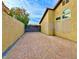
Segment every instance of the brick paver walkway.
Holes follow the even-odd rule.
[[[68,40],[67,39],[63,39],[55,36],[48,36],[39,32],[32,32],[28,33],[25,33],[16,44],[9,53],[7,57],[4,59],[76,59],[76,43]]]

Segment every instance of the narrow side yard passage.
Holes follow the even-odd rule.
[[[39,32],[27,32],[29,33],[25,33],[15,45],[10,51],[6,58],[4,59],[76,59],[76,43],[68,40],[66,39],[61,38],[54,36],[48,36]]]

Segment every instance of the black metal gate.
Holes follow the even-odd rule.
[[[27,25],[27,28],[24,30],[27,32],[40,32],[41,28],[41,26],[39,25]]]

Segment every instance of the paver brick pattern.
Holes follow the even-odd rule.
[[[56,36],[48,36],[39,32],[29,32],[25,33],[15,45],[12,49],[13,50],[10,50],[8,55],[7,55],[5,59],[77,59],[76,53],[78,52],[76,50],[77,46],[76,48],[76,43],[68,40],[66,39],[60,38]]]

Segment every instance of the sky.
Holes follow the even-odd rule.
[[[39,24],[40,21],[47,7],[48,8],[53,8],[56,4],[58,0],[3,0],[4,4],[10,9],[13,7],[18,7],[26,9],[29,14],[29,20],[30,18],[29,23],[30,24]]]

